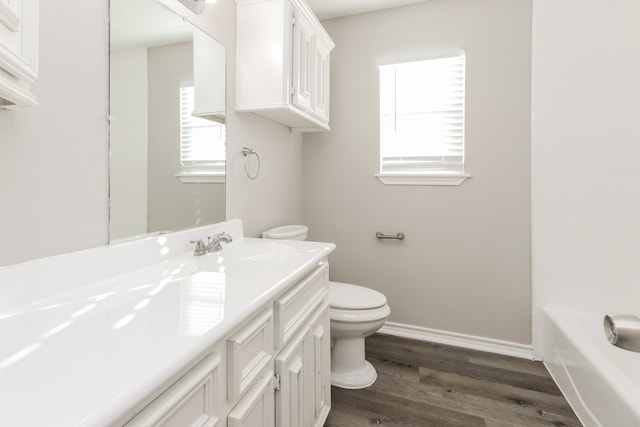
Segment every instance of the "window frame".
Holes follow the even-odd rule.
[[[414,58],[402,60],[395,59],[384,63],[380,63],[378,75],[379,79],[378,84],[380,99],[379,109],[380,119],[378,146],[379,150],[378,163],[378,171],[374,176],[385,185],[445,185],[458,186],[471,176],[465,169],[466,158],[464,154],[466,143],[465,133],[466,123],[466,63],[465,52],[461,49],[449,49],[438,52],[432,52],[419,58]],[[460,168],[442,169],[438,170],[407,168],[412,170],[403,170],[402,162],[397,169],[392,171],[383,169],[382,128],[383,97],[382,88],[382,67],[386,67],[440,59],[458,58],[462,58],[463,69],[462,74],[464,86],[462,92],[463,96],[462,115],[462,164]],[[420,158],[428,157],[434,154],[429,154],[413,156],[414,162]],[[397,98],[397,94],[393,91],[394,103]],[[409,154],[407,163],[411,163],[411,159]]]

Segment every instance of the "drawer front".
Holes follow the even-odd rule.
[[[276,300],[274,306],[275,328],[275,342],[276,348],[281,348],[296,332],[304,323],[306,319],[322,301],[324,297],[328,292],[328,264],[322,261],[317,268],[292,288]]]
[[[217,368],[221,359],[219,355],[210,355],[165,391],[139,414],[127,423],[124,427],[214,427],[220,423],[215,409],[216,396],[214,396],[218,382]]]
[[[273,371],[270,369],[266,369],[257,382],[247,393],[228,415],[228,427],[273,427],[275,422],[274,411],[274,402]]]
[[[273,343],[273,313],[272,309],[266,309],[242,328],[227,341],[228,370],[227,375],[227,392],[229,402],[233,403],[250,387],[272,361]]]

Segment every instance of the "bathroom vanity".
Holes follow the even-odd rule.
[[[322,426],[330,409],[330,360],[327,256],[334,250],[334,244],[245,238],[239,219],[177,233],[146,237],[126,243],[54,257],[0,269],[0,332],[3,338],[0,348],[0,425],[95,426]],[[225,231],[234,239],[219,252],[194,257],[191,241]]]

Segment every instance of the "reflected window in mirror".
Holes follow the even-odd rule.
[[[177,175],[184,183],[205,182],[224,182],[225,178],[225,124],[214,117],[200,117],[194,113],[195,107],[195,90],[192,82],[182,82],[180,89],[180,158],[181,172]]]

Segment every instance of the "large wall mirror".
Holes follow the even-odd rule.
[[[223,221],[225,214],[225,47],[205,33],[155,0],[110,0],[110,119],[110,241],[114,242],[147,233],[168,230],[173,231]]]

